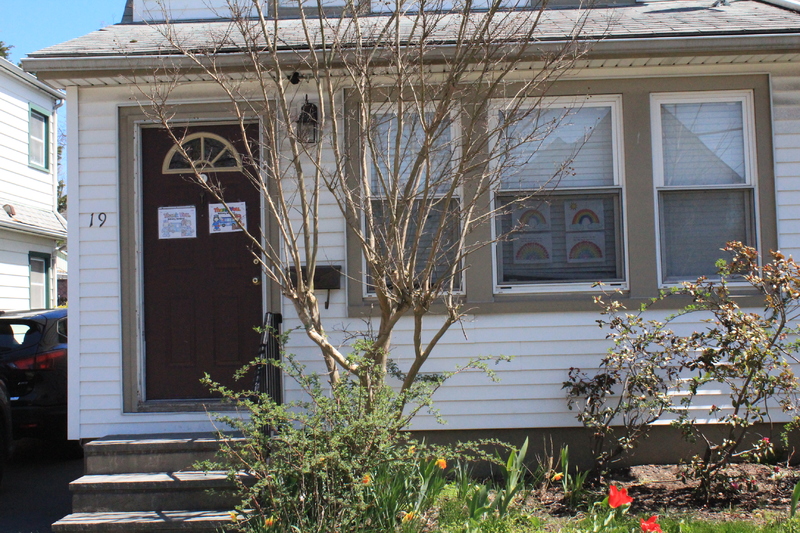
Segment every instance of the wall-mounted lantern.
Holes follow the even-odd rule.
[[[309,102],[307,96],[305,102],[301,107],[300,113],[297,120],[297,138],[300,142],[309,144],[318,142],[318,128],[319,124],[318,115],[318,108],[316,104]]]

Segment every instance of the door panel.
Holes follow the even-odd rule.
[[[206,371],[213,379],[232,387],[238,386],[232,378],[235,369],[256,357],[260,338],[253,328],[260,324],[263,315],[261,286],[252,282],[261,279],[260,267],[254,263],[250,244],[243,232],[211,233],[209,227],[209,204],[218,202],[185,175],[162,172],[163,161],[173,144],[165,130],[145,127],[142,131],[142,200],[145,385],[146,400],[180,400],[209,398],[209,392],[198,382]],[[241,172],[208,172],[207,177],[222,186],[226,202],[245,202],[247,227],[251,234],[260,236],[260,195]],[[196,238],[159,239],[158,207],[194,206],[196,219]],[[242,154],[244,150],[239,126],[215,125],[187,128],[186,134],[209,132],[227,139]],[[252,126],[248,134],[257,140],[257,128]]]

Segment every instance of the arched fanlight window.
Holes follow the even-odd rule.
[[[184,151],[180,151],[176,145],[167,153],[162,166],[162,174],[172,174],[192,172],[196,169],[203,172],[225,172],[242,171],[241,157],[231,143],[218,135],[207,132],[202,132],[189,135],[180,143]],[[191,164],[194,163],[194,170]]]

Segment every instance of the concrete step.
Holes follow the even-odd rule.
[[[219,446],[215,437],[208,433],[192,433],[188,434],[117,436],[111,436],[89,442],[84,447],[86,474],[103,474],[163,472],[173,472],[193,469],[193,465],[196,461],[214,459]]]
[[[66,533],[89,532],[105,533],[110,532],[135,533],[157,532],[161,533],[174,532],[219,532],[225,524],[229,524],[232,520],[230,512],[222,511],[199,511],[177,510],[176,511],[148,512],[120,512],[74,513],[63,518],[52,525],[52,533]]]
[[[235,492],[233,483],[228,480],[226,473],[221,471],[215,472],[182,471],[178,472],[134,473],[93,475],[86,475],[70,483],[73,499],[73,512],[112,512],[186,510],[227,510],[235,507],[240,501]],[[243,474],[239,477],[246,483],[252,478]]]

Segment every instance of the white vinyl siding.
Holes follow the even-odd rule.
[[[118,205],[117,104],[129,101],[130,88],[100,88],[72,89],[70,127],[78,141],[76,151],[70,150],[70,231],[70,310],[72,325],[69,343],[71,356],[70,437],[90,438],[113,434],[201,431],[212,428],[207,416],[201,413],[152,413],[122,414]],[[494,367],[502,381],[494,383],[479,372],[467,372],[446,385],[433,399],[448,425],[438,425],[434,417],[423,413],[414,423],[416,429],[445,430],[578,426],[574,411],[568,411],[562,386],[570,366],[592,371],[609,346],[597,324],[598,312],[560,313],[555,312],[468,316],[463,326],[452,329],[437,348],[425,371],[451,370],[471,357],[482,355],[510,355],[515,360]],[[773,93],[775,175],[777,196],[779,245],[782,251],[800,257],[800,75],[772,75]],[[319,220],[324,248],[319,256],[329,263],[345,265],[345,225],[336,207],[325,197]],[[345,290],[331,291],[329,308],[319,310],[333,343],[344,342],[344,332],[365,327],[361,319],[348,316]],[[292,332],[287,350],[311,370],[325,372],[314,344],[300,331]],[[411,320],[401,320],[393,338],[392,355],[401,365],[408,362],[413,344]],[[176,102],[210,101],[216,96],[208,84],[194,83],[179,87],[175,93]],[[719,391],[709,390],[693,408],[702,418],[712,404],[721,405],[724,400]],[[293,309],[283,303],[284,331],[300,326]],[[101,228],[88,226],[90,212],[106,211],[109,221]],[[301,397],[297,384],[286,381],[286,401]],[[703,325],[695,317],[683,319],[682,331],[690,331]],[[679,70],[677,74],[708,74],[709,67],[701,65],[700,70]],[[647,71],[650,76],[669,75],[676,71],[665,69]],[[431,316],[424,338],[436,328],[438,318]],[[597,76],[614,75],[604,69]],[[647,318],[663,318],[663,312]],[[726,72],[723,65],[713,72]],[[758,71],[769,68],[759,63]]]
[[[800,75],[789,75],[772,77],[773,91],[773,136],[779,245],[781,251],[796,258],[800,257]]]
[[[0,228],[0,310],[7,311],[29,309],[31,297],[30,290],[30,265],[29,261],[30,253],[34,252],[45,256],[51,253],[55,244],[53,240],[17,232],[5,231]],[[52,288],[56,285],[51,268],[49,283],[50,291],[45,295],[52,306],[54,295]]]
[[[169,20],[173,21],[188,20],[205,20],[223,18],[232,18],[228,0],[209,0],[205,1],[187,0],[172,0],[165,2],[158,0],[134,0],[133,17],[134,22],[148,22]],[[268,2],[264,2],[264,9],[267,9]],[[164,5],[168,6],[166,11]]]
[[[43,111],[54,109],[54,101],[52,97],[28,85],[0,70],[0,199],[10,203],[20,203],[41,209],[54,209],[56,180],[55,165],[51,165],[47,172],[31,166],[29,160],[29,132],[31,105]],[[56,125],[56,114],[50,115],[50,125],[46,142],[49,148],[46,159],[55,160],[53,151]]]

